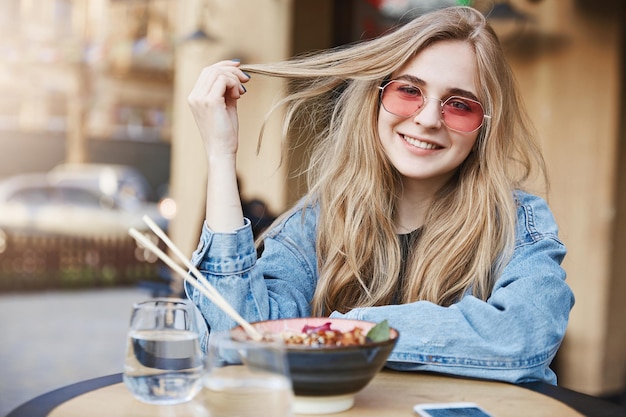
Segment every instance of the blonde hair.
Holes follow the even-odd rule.
[[[517,92],[514,79],[495,34],[479,11],[468,7],[452,7],[425,14],[379,38],[280,63],[242,66],[246,71],[288,78],[295,86],[279,105],[286,105],[284,124],[285,133],[296,118],[304,115],[315,134],[315,148],[308,171],[308,199],[320,205],[316,244],[320,278],[312,302],[313,315],[324,315],[336,310],[344,312],[356,307],[386,305],[398,300],[403,303],[424,300],[448,307],[469,290],[480,299],[486,300],[508,260],[514,245],[517,211],[514,195],[536,168],[545,181],[545,166],[532,128]],[[385,156],[378,137],[379,85],[419,52],[437,41],[458,40],[470,44],[476,56],[478,96],[491,120],[482,127],[471,155],[462,163],[453,179],[439,191],[429,209],[418,241],[407,256],[404,279],[399,276],[403,257],[393,220],[401,185],[400,176]]]

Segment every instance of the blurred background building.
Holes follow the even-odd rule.
[[[284,59],[299,53],[346,44],[379,34],[405,19],[433,8],[465,3],[485,12],[501,38],[542,141],[551,180],[549,199],[569,251],[564,265],[577,299],[568,333],[555,365],[561,385],[591,394],[609,396],[623,391],[626,384],[626,308],[621,300],[626,294],[626,127],[625,97],[626,9],[621,0],[489,0],[1,0],[0,13],[0,179],[31,172],[47,172],[62,163],[122,165],[135,168],[147,179],[154,204],[168,197],[177,204],[176,216],[168,219],[169,236],[188,254],[195,248],[204,211],[205,158],[195,124],[185,101],[202,67],[223,59],[237,58],[244,62],[263,62]],[[262,200],[270,213],[279,213],[306,191],[299,173],[307,159],[307,144],[304,138],[281,143],[279,126],[271,120],[257,154],[258,133],[267,111],[285,86],[279,81],[256,76],[247,84],[248,94],[240,101],[241,139],[239,165],[243,200]],[[11,240],[0,233],[0,262],[6,264],[9,252],[29,265],[41,256],[31,254],[28,262],[10,250]],[[102,252],[96,244],[90,252],[72,255],[102,267]],[[144,265],[149,261],[134,253],[135,264]],[[130,281],[145,278],[144,272]],[[73,271],[79,281],[81,269]],[[130,282],[121,278],[113,284]],[[138,266],[126,266],[125,273]]]

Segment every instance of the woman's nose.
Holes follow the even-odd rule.
[[[414,117],[414,122],[428,128],[437,128],[441,127],[442,119],[442,115],[441,100],[434,98],[425,98],[425,101],[422,107],[417,113]]]

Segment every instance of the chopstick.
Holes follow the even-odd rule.
[[[179,274],[183,279],[199,291],[237,322],[246,332],[249,336],[255,340],[261,340],[262,336],[258,331],[237,312],[191,263],[182,253],[157,224],[151,220],[148,216],[144,216],[143,220],[158,237],[162,239],[165,243],[172,251],[185,265],[191,272],[193,277],[165,253],[142,233],[133,228],[129,228],[129,234],[139,243],[144,247],[152,252],[157,256],[173,270]]]

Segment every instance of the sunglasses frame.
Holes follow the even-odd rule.
[[[443,100],[436,98],[428,97],[424,94],[422,89],[404,80],[391,80],[377,87],[380,91],[379,99],[381,104],[385,111],[398,117],[408,118],[416,115],[425,107],[427,100],[435,100],[440,102],[441,112],[441,119],[444,125],[450,130],[462,133],[472,133],[480,129],[484,124],[486,119],[491,119],[491,116],[486,114],[483,105],[479,101],[465,97],[459,96],[451,96]],[[413,87],[420,91],[424,101],[422,105],[414,112],[406,116],[397,114],[387,109],[383,102],[383,95],[386,88],[394,82],[404,84]],[[478,127],[470,131],[464,131],[450,127],[446,122],[444,116],[445,115],[444,108],[445,103],[455,98],[473,102],[479,105],[483,114],[481,121]]]

